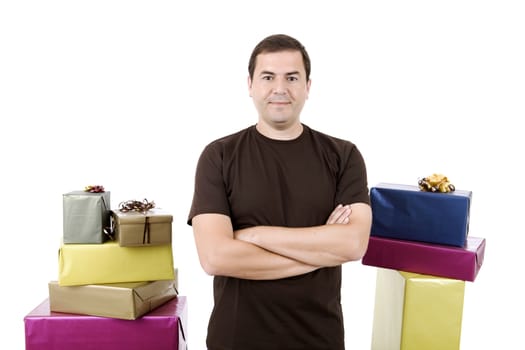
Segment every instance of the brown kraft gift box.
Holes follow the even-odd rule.
[[[60,286],[57,281],[52,281],[48,283],[50,308],[51,311],[131,320],[136,319],[162,305],[177,296],[177,279],[173,280],[164,280],[145,282],[113,283],[109,284],[97,284],[77,286]]]
[[[115,238],[118,242],[120,246],[145,246],[154,245],[171,244],[172,240],[172,226],[173,216],[167,212],[159,209],[151,209],[145,212],[130,211],[124,212],[117,210],[112,210],[112,214],[115,232]]]

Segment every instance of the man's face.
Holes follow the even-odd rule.
[[[248,78],[249,91],[259,115],[259,122],[267,124],[273,128],[284,129],[299,122],[299,116],[309,93],[310,83],[306,78],[306,74],[301,53],[298,51],[282,51],[273,53],[264,53],[257,56],[253,79]]]

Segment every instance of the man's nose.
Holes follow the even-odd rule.
[[[287,90],[286,85],[286,80],[284,79],[275,79],[275,84],[273,88],[273,92],[277,94],[282,94],[286,93]]]

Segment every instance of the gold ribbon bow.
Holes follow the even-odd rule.
[[[85,192],[96,193],[101,193],[106,191],[102,185],[87,185],[89,186],[85,186],[84,190]]]
[[[446,176],[442,174],[437,174],[435,173],[431,175],[423,178],[418,179],[418,186],[420,190],[428,192],[437,192],[446,193],[455,191],[455,186],[450,182]]]

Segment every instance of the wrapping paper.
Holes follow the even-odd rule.
[[[110,241],[103,244],[62,244],[59,253],[59,271],[58,282],[60,286],[114,283],[165,280],[175,279],[172,246],[164,245],[141,247],[120,247],[116,241]]]
[[[49,299],[44,300],[40,305],[24,317],[26,350],[115,350],[119,349],[134,350],[154,349],[159,350],[182,350],[187,349],[186,327],[187,323],[187,300],[185,296],[178,296],[152,311],[135,320],[125,320],[112,318],[52,312],[49,306]]]
[[[121,212],[117,210],[112,211],[113,220],[115,224],[115,234],[120,246],[135,246],[167,244],[171,244],[172,238],[172,227],[173,215],[159,209],[151,209],[144,213],[132,211],[126,212]]]
[[[370,238],[367,251],[362,259],[362,264],[372,266],[417,273],[431,275],[468,281],[474,281],[483,263],[485,251],[486,242],[484,238],[472,237],[467,237],[467,242],[465,247],[458,247],[392,239],[371,236]]]
[[[472,198],[472,192],[458,190],[448,193],[435,193],[422,191],[416,186],[381,183],[370,189],[370,197],[373,216],[371,235],[381,237],[463,247],[467,240],[470,211],[470,205]]]
[[[133,320],[155,309],[161,305],[177,296],[177,284],[176,280],[163,280],[161,281],[120,283],[77,286],[60,286],[57,281],[52,281],[48,283],[49,295],[50,311],[69,313]]]
[[[82,191],[73,191],[63,195],[63,242],[67,244],[77,243],[81,244],[96,243],[103,243],[105,239],[104,228],[110,227],[110,192],[93,193]]]
[[[463,281],[380,268],[377,273],[376,292],[372,338],[372,350],[452,350],[460,348],[461,325],[462,321],[465,282]]]

